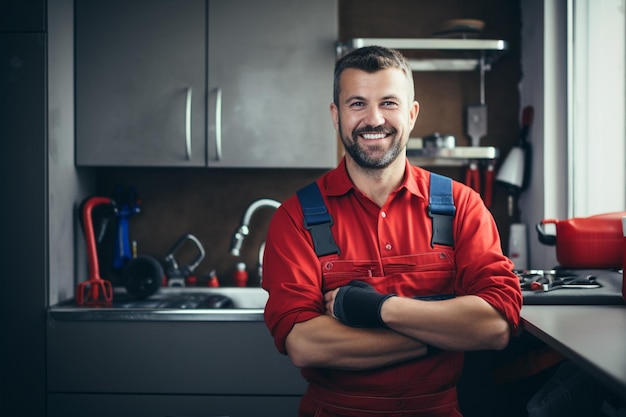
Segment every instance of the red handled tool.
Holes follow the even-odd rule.
[[[92,215],[93,209],[97,206],[106,204],[114,207],[114,203],[110,198],[102,197],[91,197],[83,203],[81,213],[87,248],[88,260],[88,280],[78,284],[76,292],[76,301],[78,305],[101,306],[106,306],[111,304],[113,296],[113,292],[111,282],[107,280],[103,280],[100,276],[96,245],[96,241],[92,219]]]
[[[491,160],[490,159],[484,172],[484,188],[481,194],[485,204],[487,208],[491,207],[493,196],[493,186],[495,179],[495,161]]]
[[[470,161],[468,169],[466,171],[465,184],[479,193],[481,192],[481,184],[480,171],[478,167],[478,162],[474,160]]]

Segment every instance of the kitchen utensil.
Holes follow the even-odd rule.
[[[88,259],[88,280],[78,284],[75,297],[77,305],[102,306],[107,306],[111,304],[113,296],[113,292],[111,282],[100,277],[96,243],[92,215],[94,207],[101,205],[110,205],[115,209],[113,200],[109,198],[96,196],[85,199],[81,205],[82,226],[84,230]]]
[[[508,252],[508,257],[513,261],[515,270],[525,270],[528,266],[528,241],[527,236],[528,236],[526,224],[520,223],[515,223],[510,226],[510,230]]]
[[[482,194],[483,200],[485,204],[488,208],[492,206],[493,192],[493,186],[495,179],[495,161],[493,160],[487,161],[487,165],[484,171],[484,186],[482,189]]]
[[[167,286],[177,286],[184,287],[186,284],[186,278],[192,275],[197,266],[201,263],[205,256],[205,251],[203,246],[197,237],[192,234],[188,233],[180,237],[170,250],[165,258],[167,282]],[[180,267],[175,259],[175,255],[188,240],[193,243],[197,252],[195,258],[189,263]]]
[[[579,275],[570,270],[555,269],[557,270],[536,270],[517,272],[522,290],[526,290],[542,292],[551,291],[557,289],[593,289],[602,287],[595,275],[587,274]]]
[[[122,270],[128,261],[133,258],[129,236],[129,218],[134,215],[140,213],[140,201],[137,196],[137,192],[134,186],[127,189],[119,185],[116,190],[113,198],[116,204],[117,209],[116,213],[117,217],[117,234],[114,240],[114,249],[113,268],[118,271]]]
[[[432,34],[433,37],[452,38],[459,38],[463,39],[468,38],[478,38],[480,35],[485,25],[484,21],[473,19],[452,19],[445,22],[440,29]]]
[[[156,293],[159,289],[164,276],[164,271],[159,261],[154,258],[145,255],[136,257],[127,262],[122,271],[122,279],[127,292],[137,299],[141,300],[147,298]]]
[[[622,245],[623,251],[622,264],[622,299],[623,297],[626,301],[626,279],[623,278],[624,276],[624,269],[626,269],[626,216],[622,216],[622,232],[624,233],[624,237]]]
[[[422,148],[429,153],[436,153],[436,151],[442,148],[451,149],[456,146],[456,140],[455,136],[447,134],[442,135],[438,132],[434,132],[433,134],[426,136],[422,137]]]
[[[597,269],[621,268],[623,260],[623,242],[622,217],[626,216],[626,212],[613,212],[586,217],[573,218],[565,220],[545,219],[536,225],[539,241],[547,245],[556,246],[556,257],[561,267],[583,269]],[[548,224],[556,225],[556,235],[547,234],[543,227]]]
[[[212,270],[209,274],[208,278],[206,282],[206,286],[215,288],[219,287],[219,281],[215,270]]]
[[[524,191],[528,188],[531,176],[532,148],[530,143],[527,139],[534,115],[534,108],[531,106],[527,106],[522,110],[521,122],[521,126],[517,141],[504,161],[500,169],[496,178],[496,182],[506,188],[508,192],[508,208],[509,216],[514,218],[518,222],[519,213],[516,213],[517,209],[517,199],[520,193]]]
[[[583,277],[573,276],[558,277],[560,278],[550,280],[548,283],[544,283],[540,285],[532,285],[531,289],[535,291],[541,291],[546,292],[561,289],[594,289],[602,287],[597,281],[597,278],[593,275],[587,275]],[[538,284],[536,282],[532,284]]]
[[[480,146],[480,139],[487,134],[487,110],[486,106],[481,104],[467,107],[466,121],[467,125],[467,133],[471,140],[471,146],[476,147]],[[470,186],[480,194],[481,189],[480,182],[480,173],[478,169],[478,163],[476,160],[472,160],[466,173],[466,185]]]

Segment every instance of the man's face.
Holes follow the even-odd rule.
[[[331,104],[331,111],[334,123],[348,155],[360,166],[367,169],[381,169],[387,167],[403,153],[416,120],[419,109],[418,103],[409,99],[411,87],[403,72],[399,69],[392,68],[370,73],[354,69],[346,69],[341,76],[341,86],[338,106]]]

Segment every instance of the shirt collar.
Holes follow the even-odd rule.
[[[405,160],[405,177],[399,188],[406,188],[410,193],[414,194],[417,198],[425,199],[425,190],[428,186],[429,173],[424,169],[411,165],[407,157]],[[329,172],[326,178],[325,185],[327,195],[334,196],[338,196],[346,194],[355,187],[350,178],[347,171],[346,164],[344,155],[336,169]]]

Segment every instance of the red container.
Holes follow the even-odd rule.
[[[572,218],[567,220],[547,219],[542,220],[537,226],[540,241],[545,244],[556,245],[556,254],[559,264],[565,268],[588,269],[598,269],[621,268],[624,261],[624,236],[622,228],[622,217],[626,216],[626,212],[614,212],[582,218]],[[542,228],[547,224],[556,224],[556,235],[547,235]]]
[[[626,266],[626,217],[625,215],[622,219],[623,242],[623,252],[622,273],[622,294],[624,299],[626,299],[626,280],[624,280],[624,269]]]

